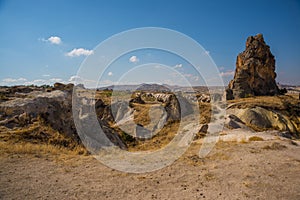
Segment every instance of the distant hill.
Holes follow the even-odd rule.
[[[300,86],[296,86],[284,84],[279,84],[278,82],[278,86],[280,89],[285,88],[286,88],[288,93],[300,93]]]
[[[98,88],[98,90],[111,90],[128,91],[137,91],[135,90],[144,91],[172,91],[172,90],[174,86],[163,85],[157,84],[140,84],[138,85],[112,85],[105,87]]]
[[[134,85],[112,85],[104,87],[96,88],[99,90],[110,90],[129,91],[158,91],[162,92],[181,91],[187,92],[188,91],[193,91],[202,93],[206,93],[208,92],[208,88],[205,86],[193,86],[192,88],[187,86],[169,85],[165,84],[159,85],[161,84],[150,84],[142,83],[144,84]]]

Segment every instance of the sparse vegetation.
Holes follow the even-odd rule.
[[[264,139],[258,136],[253,136],[248,139],[250,141],[264,141]]]
[[[64,136],[59,132],[54,130],[49,126],[44,125],[41,121],[37,121],[32,124],[30,124],[24,127],[16,128],[12,130],[2,127],[0,131],[1,147],[6,150],[11,152],[15,150],[17,154],[18,153],[30,153],[30,149],[34,153],[40,150],[43,152],[54,153],[62,151],[63,152],[68,152],[74,154],[80,154],[87,155],[88,153],[86,149],[80,144],[79,144],[70,138]]]
[[[177,122],[170,122],[166,124],[165,125],[156,135],[154,135],[151,139],[141,140],[135,140],[137,141],[133,143],[131,142],[127,144],[128,146],[128,150],[131,151],[139,151],[156,150],[160,149],[170,143],[170,142],[174,137],[177,132],[179,127],[179,123]]]
[[[73,155],[88,155],[88,152],[82,147],[77,146],[71,150],[66,148],[54,145],[46,144],[37,144],[26,142],[13,143],[11,142],[0,142],[0,152],[4,153],[21,154],[32,154],[41,156],[49,154],[54,155],[68,154]]]

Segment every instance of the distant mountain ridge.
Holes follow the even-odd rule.
[[[170,86],[165,84],[162,85],[158,84],[150,84],[142,83],[144,84],[130,85],[112,85],[104,87],[97,88],[97,89],[102,90],[114,90],[127,91],[125,90],[133,91],[137,90],[142,91],[164,91],[169,92],[175,89],[173,88],[178,86]]]
[[[142,83],[144,84],[130,85],[111,85],[109,86],[96,88],[99,90],[110,90],[129,91],[149,91],[156,92],[154,91],[167,92],[181,91],[188,92],[196,91],[199,92],[208,92],[208,90],[207,86],[191,86],[193,87],[185,86],[172,85],[164,84],[150,84]]]

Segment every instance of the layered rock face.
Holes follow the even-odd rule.
[[[270,47],[265,43],[262,33],[257,35],[248,37],[246,44],[246,49],[241,53],[237,56],[235,75],[234,74],[234,79],[230,81],[227,92],[227,99],[233,99],[242,98],[250,96],[255,96],[274,95],[279,94],[279,90],[276,84],[275,80],[276,76],[275,69],[275,59],[270,50]]]
[[[49,126],[64,136],[71,139],[80,145],[81,141],[75,127],[72,112],[72,95],[73,85],[71,84],[66,85],[57,83],[52,89],[46,92],[39,88],[34,88],[26,94],[22,93],[24,98],[13,98],[0,103],[0,126],[4,126],[10,129],[14,129],[16,127],[24,127],[34,123],[39,117],[45,124],[45,126]],[[99,118],[99,122],[104,132],[113,143],[123,149],[127,148],[116,131],[109,127],[107,123],[107,119]],[[104,110],[107,106],[100,100],[96,100],[96,109],[97,113]],[[23,86],[19,86],[18,89],[23,88]]]

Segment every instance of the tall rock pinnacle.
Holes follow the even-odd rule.
[[[243,98],[249,96],[255,96],[274,95],[279,94],[279,90],[276,84],[275,77],[276,79],[275,66],[275,59],[270,50],[270,48],[265,42],[262,34],[258,34],[255,36],[251,36],[247,38],[246,45],[246,49],[241,53],[237,57],[235,74],[234,79],[230,81],[227,91],[227,99],[239,98]]]

